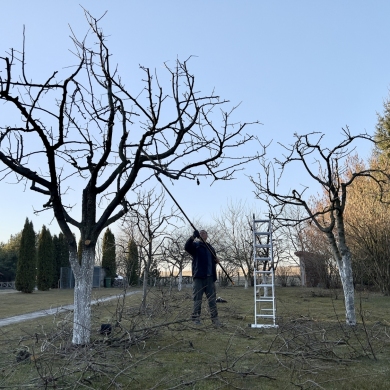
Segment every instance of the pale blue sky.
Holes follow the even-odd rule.
[[[219,95],[235,104],[242,102],[237,117],[244,122],[258,120],[264,124],[256,129],[260,139],[266,144],[273,138],[275,146],[269,149],[269,158],[280,154],[276,142],[293,142],[293,133],[326,132],[326,142],[335,142],[340,139],[341,128],[348,125],[353,133],[374,131],[377,111],[381,111],[383,102],[387,97],[390,80],[390,31],[388,24],[390,9],[390,1],[315,1],[215,0],[187,1],[183,0],[125,1],[68,1],[7,1],[1,0],[0,47],[1,56],[10,47],[21,48],[23,25],[26,29],[27,62],[29,69],[28,77],[42,79],[52,72],[74,62],[68,49],[72,48],[69,25],[78,36],[83,36],[87,30],[81,5],[97,17],[108,11],[101,24],[106,34],[110,35],[109,46],[122,73],[133,74],[134,85],[138,84],[142,75],[138,70],[138,64],[163,71],[162,62],[196,56],[189,65],[197,78],[198,86],[205,94],[214,88]],[[191,182],[179,182],[169,188],[190,218],[208,221],[211,214],[219,212],[229,200],[242,199],[261,208],[254,200],[253,187],[245,175],[255,175],[261,169],[253,162],[233,182],[217,183],[211,187],[204,179],[200,187]],[[53,216],[47,212],[36,217],[33,213],[33,207],[39,209],[46,200],[42,196],[22,187],[1,182],[0,187],[1,194],[0,213],[0,241],[7,241],[10,235],[21,230],[26,217],[32,220],[37,231],[46,223],[52,233],[58,233],[56,222],[49,224]],[[285,184],[287,188],[298,183],[308,184],[298,169]],[[368,156],[369,146],[359,152]],[[4,114],[0,106],[0,121]]]

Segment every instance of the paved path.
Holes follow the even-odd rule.
[[[21,315],[4,318],[0,320],[0,327],[1,327],[33,319],[55,314],[60,312],[69,311],[74,309],[74,305],[72,304],[70,305],[62,306],[34,312]],[[123,295],[118,295],[107,297],[100,298],[95,300],[92,300],[91,303],[93,305],[99,302],[103,302],[113,300]],[[141,291],[134,291],[126,293],[126,296],[132,295],[137,293],[141,293]]]

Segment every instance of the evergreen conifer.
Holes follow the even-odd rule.
[[[108,227],[103,237],[102,260],[102,266],[106,272],[106,277],[109,278],[114,279],[116,275],[116,257],[115,236]]]
[[[20,244],[15,283],[15,288],[19,291],[26,293],[32,293],[36,283],[36,238],[32,222],[30,222],[27,217],[25,223],[22,233]]]
[[[52,286],[52,288],[56,288],[58,286],[58,282],[61,276],[61,267],[70,267],[69,256],[69,252],[68,245],[62,232],[58,236],[54,235],[53,237],[54,257],[54,276]]]
[[[38,290],[45,291],[49,290],[52,285],[53,281],[54,273],[54,255],[53,240],[50,231],[43,224],[43,226],[38,239],[37,262],[37,284]]]
[[[126,261],[126,275],[129,285],[137,285],[139,281],[139,266],[138,249],[136,244],[134,240],[132,238],[129,242],[128,249],[128,255]]]
[[[15,281],[17,263],[20,246],[21,232],[12,235],[7,243],[0,243],[0,269],[1,273],[0,277],[1,281],[12,282],[10,281]]]

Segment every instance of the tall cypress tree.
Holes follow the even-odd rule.
[[[30,222],[27,217],[25,223],[22,233],[20,244],[19,255],[18,259],[15,283],[15,288],[19,291],[26,293],[32,293],[36,283],[36,238],[32,222]]]
[[[106,277],[114,279],[116,275],[116,257],[115,236],[108,227],[103,237],[102,258],[102,266],[106,271]]]
[[[58,234],[58,238],[55,234],[53,237],[54,259],[54,275],[52,284],[52,288],[58,288],[58,282],[61,276],[61,267],[70,267],[69,256],[69,250],[68,245],[62,232]]]
[[[126,261],[126,275],[129,285],[137,285],[139,281],[139,264],[138,249],[136,244],[134,240],[132,238],[129,242],[128,249],[128,255]]]
[[[37,286],[39,290],[43,291],[47,291],[51,286],[53,281],[54,271],[54,255],[53,242],[51,234],[49,230],[43,224],[43,226],[38,239],[37,264]]]
[[[58,280],[60,279],[60,267],[58,257],[58,255],[59,239],[57,235],[53,235],[52,239],[53,241],[53,278],[51,288],[56,288],[58,284]]]

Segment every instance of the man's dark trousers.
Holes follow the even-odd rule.
[[[194,307],[192,317],[194,319],[199,319],[201,313],[201,309],[202,299],[203,293],[205,293],[208,300],[209,307],[210,313],[212,319],[218,317],[218,314],[216,304],[216,297],[215,284],[212,276],[206,276],[208,277],[203,279],[199,278],[193,278],[193,293]]]

